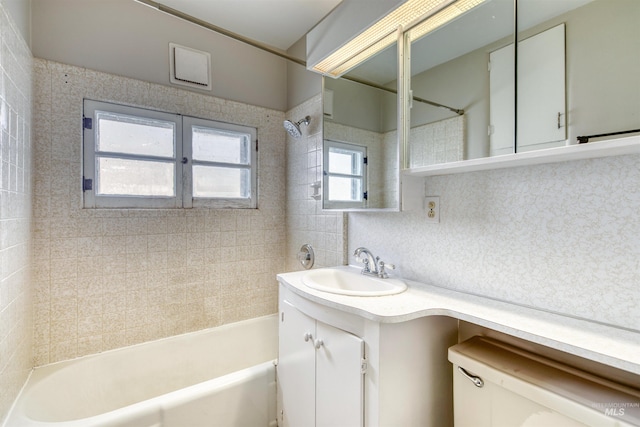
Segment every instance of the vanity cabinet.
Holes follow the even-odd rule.
[[[355,313],[327,306],[292,291],[287,285],[281,284],[279,292],[279,352],[277,370],[277,387],[278,421],[280,426],[295,427],[446,427],[453,426],[452,383],[446,348],[457,343],[457,320],[442,316],[432,316],[392,323],[386,323],[368,319]],[[353,298],[380,298],[376,297],[348,297]]]
[[[278,380],[282,396],[282,404],[279,425],[292,427],[301,426],[325,427],[342,425],[358,427],[363,426],[363,377],[364,343],[362,339],[350,333],[331,326],[307,316],[294,307],[289,301],[282,300],[280,307]]]

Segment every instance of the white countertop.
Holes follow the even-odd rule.
[[[379,297],[346,296],[314,290],[303,284],[302,277],[307,271],[278,274],[278,281],[295,293],[313,302],[382,323],[398,323],[425,316],[442,315],[455,318],[485,327],[633,373],[640,374],[640,333],[624,329],[535,309],[407,280],[408,289],[401,294]],[[334,268],[355,269],[347,266]]]

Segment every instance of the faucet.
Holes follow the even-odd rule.
[[[367,248],[363,247],[359,247],[354,251],[354,255],[357,260],[361,261],[364,265],[364,266],[360,274],[376,276],[380,278],[388,278],[388,273],[387,275],[386,269],[395,269],[395,266],[392,264],[387,264],[379,259],[381,257],[375,257]],[[367,256],[363,260],[361,255]]]

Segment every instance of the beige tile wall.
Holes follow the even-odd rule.
[[[301,270],[302,266],[297,260],[297,254],[303,244],[310,243],[314,249],[316,259],[313,267],[322,267],[347,264],[346,235],[347,228],[346,214],[322,210],[321,200],[316,200],[311,197],[313,190],[309,185],[321,180],[322,144],[322,97],[318,95],[286,112],[287,119],[297,121],[308,115],[312,118],[309,126],[301,126],[302,136],[296,140],[287,134],[287,255],[286,266],[289,271]]]
[[[282,112],[224,100],[205,95],[37,59],[34,68],[35,75],[34,140],[35,145],[34,208],[35,364],[39,365],[275,312],[277,308],[277,286],[275,275],[284,269],[285,237],[285,135]],[[211,210],[207,209],[175,210],[89,210],[81,208],[81,123],[83,98],[117,102],[257,127],[259,143],[259,210]]]
[[[426,166],[434,164],[445,163],[464,160],[465,122],[465,116],[462,115],[411,128],[409,140],[409,159],[411,168]]]
[[[28,47],[4,7],[0,1],[0,186],[0,424],[5,417],[11,404],[25,381],[32,364],[32,315],[31,311],[32,297],[29,265],[32,206],[32,174],[31,113],[32,57]]]

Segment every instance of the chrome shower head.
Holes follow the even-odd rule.
[[[309,125],[310,121],[310,116],[306,116],[306,117],[295,123],[289,120],[285,120],[283,123],[285,129],[291,136],[295,138],[299,138],[302,134],[300,128],[300,124]]]

